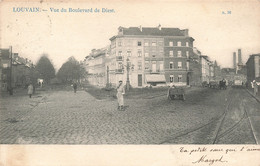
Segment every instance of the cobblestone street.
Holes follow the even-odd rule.
[[[126,107],[126,111],[117,111],[117,100],[110,98],[98,100],[85,91],[80,91],[75,94],[71,91],[41,92],[33,96],[31,99],[26,96],[8,96],[1,99],[0,143],[3,144],[160,144],[180,132],[201,124],[204,124],[223,113],[227,96],[230,89],[225,91],[203,88],[195,88],[187,90],[186,101],[178,100],[171,101],[167,99],[166,94],[153,98],[138,98],[130,97],[125,99]],[[178,143],[193,143],[186,140],[182,140]]]

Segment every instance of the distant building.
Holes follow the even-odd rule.
[[[97,49],[93,49],[89,55],[85,58],[85,67],[87,74],[87,79],[90,84],[103,87],[105,86],[107,82],[106,79],[107,75],[106,70],[107,57],[109,53],[109,47],[104,47],[106,48]]]
[[[209,57],[205,55],[201,55],[200,57],[201,71],[201,80],[202,82],[206,82],[208,83],[213,80],[214,72],[213,62],[209,60]]]
[[[244,83],[246,82],[246,75],[242,73],[239,73],[235,70],[237,69],[231,68],[222,68],[221,70],[221,74],[223,78],[224,78],[228,81],[229,85],[230,85],[234,84],[235,80],[239,80]]]
[[[202,69],[200,61],[201,52],[196,48],[194,46],[193,51],[194,52],[190,55],[188,59],[189,63],[188,77],[190,80],[189,79],[190,85],[195,86],[200,86],[202,82]]]
[[[260,62],[260,52],[259,54],[255,54],[251,55],[250,56],[246,63],[247,73],[247,80],[248,82],[252,82],[254,80],[258,80],[256,81],[260,82],[260,64],[259,66]]]

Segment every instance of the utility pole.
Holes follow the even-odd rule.
[[[107,82],[106,87],[109,88],[110,88],[109,75],[109,66],[107,66]]]
[[[9,94],[12,95],[13,95],[12,79],[12,46],[10,46],[9,49],[10,63],[10,81],[9,86],[10,90],[9,88]]]
[[[127,75],[126,88],[128,92],[130,88],[129,72],[130,68],[129,58],[127,58],[127,66],[126,64],[127,71]]]
[[[134,69],[134,65],[132,64],[131,63],[129,59],[129,56],[126,61],[127,61],[127,63],[125,67],[126,67],[127,71],[127,78],[126,85],[126,89],[129,90],[131,85],[130,84],[130,80],[129,76],[130,72],[130,69]]]

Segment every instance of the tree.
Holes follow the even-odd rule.
[[[81,79],[83,75],[85,70],[83,69],[81,64],[73,57],[73,56],[69,58],[68,61],[63,64],[59,70],[57,74],[57,77],[65,83],[70,82],[72,82],[74,80],[80,80],[80,77]]]
[[[51,79],[55,77],[55,70],[52,63],[51,62],[46,54],[43,54],[39,60],[36,65],[36,69],[39,73],[42,79],[44,79],[44,80],[47,84],[49,83]]]

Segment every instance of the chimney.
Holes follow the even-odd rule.
[[[123,27],[120,26],[118,29],[118,35],[123,35]]]
[[[190,30],[186,29],[182,29],[184,30],[181,30],[181,32],[184,36],[188,36],[188,31]]]
[[[238,64],[241,65],[242,65],[242,60],[241,53],[241,49],[238,49]]]
[[[142,33],[142,25],[140,25],[139,28]]]
[[[160,31],[161,29],[161,25],[159,23],[158,28]]]
[[[233,52],[233,68],[236,69],[236,52]]]

